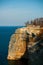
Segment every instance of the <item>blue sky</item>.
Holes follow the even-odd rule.
[[[43,0],[0,0],[0,26],[13,26],[24,25],[25,22],[29,20],[31,20],[37,18],[43,17]]]

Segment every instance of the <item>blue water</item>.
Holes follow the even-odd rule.
[[[20,28],[20,26],[9,27],[5,26],[7,27],[2,26],[4,27],[0,27],[0,65],[21,65],[19,64],[24,65],[26,65],[24,64],[28,65],[25,63],[25,64],[23,63],[25,62],[20,60],[16,61],[8,61],[7,59],[8,49],[9,41],[11,36],[15,31],[17,28]]]

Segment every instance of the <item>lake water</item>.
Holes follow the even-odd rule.
[[[29,60],[26,59],[24,59],[23,58],[17,61],[9,61],[7,60],[7,54],[8,54],[8,45],[9,45],[9,40],[10,40],[11,35],[14,33],[17,28],[20,28],[20,26],[14,26],[14,27],[0,27],[0,65],[37,65],[35,63],[31,64],[31,62],[29,62]],[[43,64],[40,64],[40,62],[39,62],[39,65],[43,65]],[[38,61],[36,60],[36,61]],[[38,65],[38,64],[37,64]]]
[[[0,65],[21,65],[19,64],[24,65],[26,60],[25,61],[21,60],[15,61],[8,61],[7,59],[8,49],[9,41],[11,36],[15,31],[17,28],[20,28],[20,26],[16,26],[12,27],[0,27]],[[26,65],[27,65],[27,64],[26,63]]]

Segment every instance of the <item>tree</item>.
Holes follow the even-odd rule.
[[[28,26],[29,25],[29,21],[28,20],[25,24],[25,26]]]

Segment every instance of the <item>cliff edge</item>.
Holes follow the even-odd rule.
[[[26,58],[28,58],[28,54],[26,57],[25,53],[29,52],[28,53],[32,52],[32,53],[38,49],[37,47],[36,49],[37,45],[37,43],[41,41],[39,40],[43,40],[43,27],[38,26],[40,25],[37,26],[33,25],[28,25],[30,26],[20,28],[16,30],[14,34],[13,33],[10,39],[8,50],[8,54],[7,59],[10,60],[17,60],[21,58],[25,55]],[[35,46],[36,44],[36,47],[33,46]],[[33,47],[34,47],[34,48],[33,49]],[[30,49],[31,49],[31,50],[30,51]],[[28,50],[29,51],[27,51],[27,50]]]

